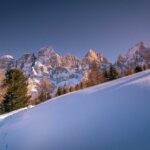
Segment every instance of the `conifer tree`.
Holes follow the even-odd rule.
[[[116,69],[113,65],[110,65],[109,72],[109,80],[113,80],[118,78],[118,73]]]
[[[59,96],[65,94],[63,92],[63,88],[62,87],[58,87],[56,95]]]
[[[106,69],[107,68],[104,68],[102,74],[102,78],[103,82],[104,82],[108,81],[109,77],[108,73]]]
[[[8,88],[7,87],[7,92],[4,98],[3,105],[3,111],[5,112],[9,112],[23,107],[27,106],[27,99],[28,101],[27,94],[27,83],[26,79],[23,74],[23,73],[16,69],[12,69],[8,71],[7,71],[6,75],[5,84]]]
[[[142,71],[142,67],[140,66],[136,66],[134,72],[137,73]]]

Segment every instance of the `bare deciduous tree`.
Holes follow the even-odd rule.
[[[40,82],[40,91],[42,95],[42,99],[45,100],[49,99],[50,98],[50,94],[52,90],[52,86],[47,77],[45,77],[41,79]]]

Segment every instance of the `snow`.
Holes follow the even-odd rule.
[[[14,59],[13,56],[9,55],[5,55],[0,58],[13,59]]]
[[[60,87],[62,87],[66,85],[69,86],[76,86],[74,85],[79,84],[82,78],[83,77],[78,76],[80,77],[76,78],[69,79],[65,81],[63,81],[57,84],[57,88]]]
[[[150,70],[148,70],[143,72],[106,83],[58,97],[30,109],[26,109],[0,120],[0,150],[72,150],[113,150],[146,150],[150,149],[150,83]]]
[[[23,109],[19,109],[6,114],[0,115],[0,122],[3,118],[4,119],[13,115],[23,110],[28,109],[26,108],[21,108]],[[31,105],[30,107],[30,105],[27,107],[32,108],[34,106]]]

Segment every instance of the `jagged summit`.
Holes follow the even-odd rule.
[[[148,48],[147,44],[142,41],[138,43],[136,45],[130,49],[129,50],[127,54],[129,56],[135,54],[135,53],[143,50],[143,49],[147,49]]]
[[[134,47],[130,48],[128,52],[123,57],[122,55],[118,56],[117,63],[117,67],[122,71],[126,70],[127,69],[134,69],[137,65],[144,66],[149,66],[150,64],[150,48],[142,41],[136,44],[135,45]]]
[[[85,56],[85,58],[87,58],[92,61],[95,60],[99,59],[98,58],[96,53],[93,49],[89,49],[89,50]]]
[[[135,46],[139,47],[148,48],[148,46],[144,41],[140,41],[140,42],[135,45]]]
[[[38,56],[47,56],[58,55],[55,51],[51,46],[47,46],[49,47],[44,47],[39,50],[38,52]]]

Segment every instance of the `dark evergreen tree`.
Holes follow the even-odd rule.
[[[109,77],[108,73],[106,69],[107,68],[104,68],[102,74],[102,78],[103,82],[104,82],[108,81]]]
[[[7,71],[6,75],[5,84],[8,88],[7,87],[7,92],[4,98],[3,104],[3,108],[4,112],[9,112],[23,107],[27,106],[28,99],[27,96],[27,83],[26,79],[21,71],[20,71],[16,69],[12,69],[8,71]]]
[[[109,80],[113,80],[118,78],[118,73],[116,69],[113,65],[110,65],[109,72]]]
[[[140,66],[136,66],[134,72],[135,70],[135,73],[141,72],[142,71],[142,67]]]
[[[134,70],[135,73],[140,72],[142,71],[142,67],[140,66],[136,66]]]

